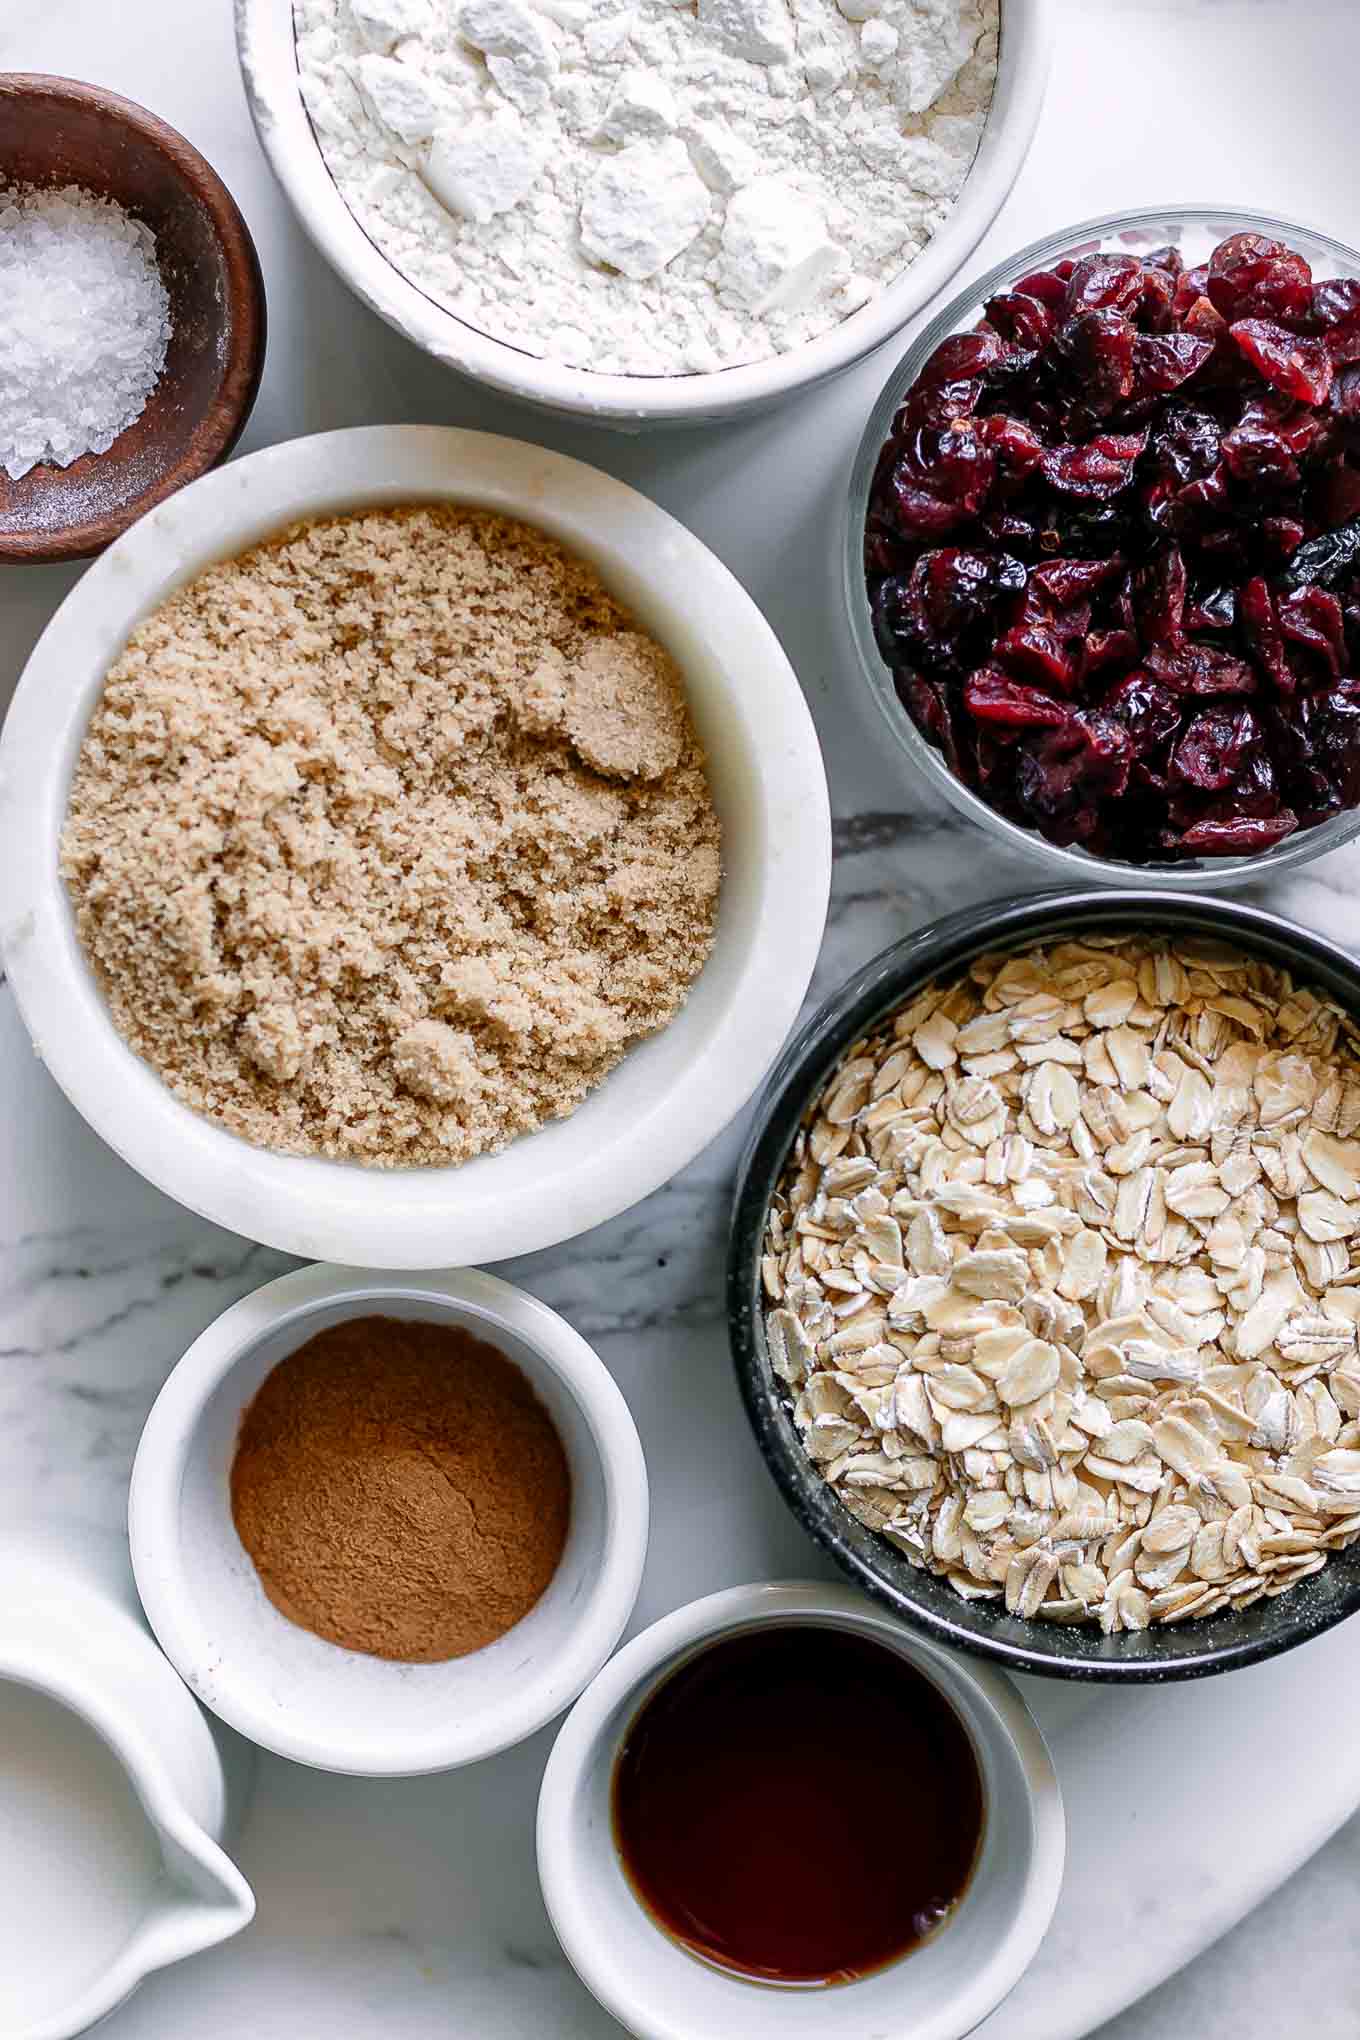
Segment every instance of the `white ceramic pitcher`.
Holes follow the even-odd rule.
[[[0,1524],[0,1894],[0,2035],[5,2040],[70,2040],[104,2016],[152,1972],[228,1939],[254,1917],[254,1894],[220,1845],[234,1825],[249,1775],[249,1753],[209,1721],[155,1644],[140,1615],[125,1552],[114,1540],[67,1525]]]

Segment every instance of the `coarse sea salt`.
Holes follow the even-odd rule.
[[[169,299],[158,267],[154,233],[115,202],[73,185],[58,189],[0,186],[0,467],[15,480],[44,460],[65,467],[86,452],[102,453],[140,416],[164,366],[171,329]]]

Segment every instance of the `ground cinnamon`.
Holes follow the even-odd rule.
[[[235,1526],[271,1601],[288,1619],[345,1648],[395,1660],[434,1663],[487,1646],[525,1616],[545,1591],[562,1557],[570,1513],[570,1475],[560,1437],[525,1375],[503,1353],[455,1325],[372,1315],[333,1325],[276,1365],[244,1414],[230,1479]]]

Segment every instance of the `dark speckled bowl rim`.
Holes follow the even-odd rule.
[[[1162,1682],[1211,1675],[1257,1663],[1311,1639],[1360,1609],[1360,1544],[1332,1557],[1327,1566],[1283,1595],[1197,1622],[1115,1637],[1010,1617],[993,1602],[966,1602],[852,1517],[806,1459],[766,1352],[760,1308],[760,1248],[769,1202],[806,1108],[846,1050],[931,978],[954,975],[978,954],[1097,931],[1188,932],[1228,942],[1288,970],[1360,1016],[1360,966],[1341,949],[1271,912],[1216,898],[1144,888],[1113,891],[1103,887],[1006,897],[933,922],[876,956],[823,1005],[788,1043],[765,1086],[738,1168],[729,1247],[727,1298],[731,1347],[744,1406],[769,1469],[796,1518],[856,1584],[914,1629],[1017,1672],[1057,1678],[1119,1682]]]

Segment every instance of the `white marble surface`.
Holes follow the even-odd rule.
[[[658,498],[720,551],[766,608],[797,664],[825,739],[838,823],[836,900],[817,982],[823,992],[883,943],[947,907],[1033,883],[899,780],[862,705],[842,692],[848,665],[826,536],[860,423],[887,365],[875,361],[797,407],[740,427],[642,440],[565,427],[483,395],[436,369],[355,304],[299,237],[259,157],[236,80],[227,0],[0,0],[0,69],[61,71],[119,88],[165,115],[206,151],[234,189],[258,240],[271,298],[270,366],[245,448],[338,424],[416,420],[477,424],[542,440],[605,466]],[[239,1944],[153,1983],[106,2028],[111,2040],[286,2039],[333,2030],[348,2040],[510,2039],[535,2034],[599,2040],[616,2031],[563,1968],[535,1891],[530,1814],[546,1736],[490,1764],[448,1780],[364,1785],[267,1762],[240,1857],[261,1898],[261,1920]],[[1360,1796],[1360,1758],[1348,1758],[1342,1729],[1360,1654],[1344,1631],[1277,1666],[1210,1687],[1119,1699],[1048,1688],[1038,1700],[1083,1815],[1059,1932],[1042,1965],[987,2030],[999,2040],[1065,2040],[1125,2006],[1258,1899]],[[7,995],[0,996],[0,1511],[38,1506],[116,1527],[139,1423],[176,1355],[220,1308],[285,1265],[278,1256],[205,1226],[139,1183],[83,1129],[32,1057]],[[1353,173],[1360,11],[1348,0],[1061,0],[1059,57],[1033,156],[974,267],[1069,219],[1132,204],[1214,199],[1291,214],[1360,243],[1360,194]],[[574,1246],[509,1269],[595,1339],[633,1403],[652,1465],[656,1530],[637,1620],[739,1578],[821,1570],[761,1469],[731,1386],[717,1298],[732,1132],[649,1204]],[[1105,2030],[1105,2040],[1308,2032],[1313,2040],[1352,2040],[1360,2026],[1359,1827],[1353,1822],[1262,1912]],[[75,569],[9,570],[0,589],[0,705]],[[1272,903],[1343,939],[1358,940],[1359,853],[1274,890]],[[1256,1737],[1240,1773],[1222,1763],[1225,1720]],[[1171,1774],[1181,1825],[1151,1788],[1128,1789],[1137,1769]],[[1269,1742],[1300,1757],[1271,1766]]]

